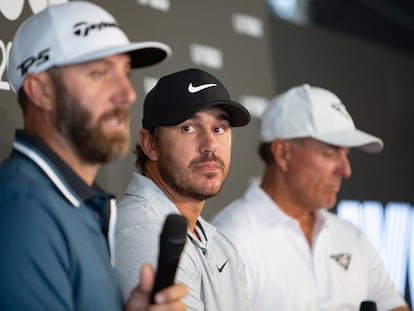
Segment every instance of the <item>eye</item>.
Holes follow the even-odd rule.
[[[95,69],[93,70],[92,70],[90,74],[93,79],[98,79],[104,76],[107,72],[106,70],[100,69]]]
[[[125,77],[129,79],[130,80],[131,80],[132,72],[130,69],[131,68],[127,68],[124,72]]]
[[[182,127],[182,131],[185,133],[192,133],[196,131],[195,127],[190,125],[186,125]]]
[[[339,155],[339,151],[338,149],[333,147],[329,147],[329,148],[324,149],[323,153],[326,157],[333,158],[337,158]]]
[[[214,129],[215,133],[221,134],[225,133],[225,131],[226,129],[222,127],[218,127]]]

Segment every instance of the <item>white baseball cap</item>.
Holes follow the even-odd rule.
[[[375,153],[381,151],[383,147],[383,141],[379,138],[364,132],[356,128],[350,115],[341,101],[336,95],[322,88],[314,87],[304,84],[305,85],[295,87],[277,96],[268,104],[261,117],[260,134],[262,142],[270,142],[277,138],[286,139],[301,138],[310,137],[325,143],[342,147],[358,147],[365,151]]]
[[[131,67],[135,68],[149,66],[160,62],[171,56],[171,49],[165,44],[158,42],[130,42],[127,36],[119,27],[117,22],[111,14],[97,5],[84,1],[71,1],[71,2],[49,6],[40,12],[31,16],[20,25],[14,37],[8,64],[8,79],[13,90],[17,92],[20,88],[26,75],[31,73],[44,71],[54,66],[60,66],[85,62],[121,53],[128,53],[131,57]]]

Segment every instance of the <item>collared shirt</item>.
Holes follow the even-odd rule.
[[[374,300],[377,304],[378,310],[387,310],[406,304],[391,282],[379,257],[367,239],[360,230],[325,210],[316,212],[317,224],[313,237],[313,244],[311,249],[297,221],[283,212],[257,184],[252,184],[243,196],[233,202],[216,215],[212,222],[233,242],[245,262],[247,278],[252,297],[254,310],[260,311],[275,310],[313,311],[332,310],[358,310],[362,300]]]
[[[251,310],[250,300],[247,290],[244,267],[241,259],[229,241],[211,225],[199,217],[196,226],[197,237],[188,231],[187,240],[179,264],[175,281],[188,285],[189,293],[183,300],[189,310],[222,311],[240,311]],[[116,267],[119,274],[124,297],[128,296],[134,284],[134,280],[139,274],[139,267],[145,262],[151,263],[155,268],[157,264],[159,239],[163,225],[168,214],[179,214],[178,210],[173,203],[157,185],[149,179],[137,173],[134,173],[127,189],[125,196],[119,203],[118,220],[116,232]]]
[[[111,196],[99,189],[96,185],[92,188],[87,185],[55,154],[39,139],[22,131],[17,131],[12,153],[0,166],[0,249],[1,253],[0,270],[0,309],[5,310],[122,310],[122,299],[115,271],[111,266],[108,245],[103,233],[108,231],[109,214],[108,209]]]

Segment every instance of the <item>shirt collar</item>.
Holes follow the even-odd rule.
[[[248,202],[253,206],[260,207],[255,209],[259,216],[266,225],[271,228],[281,224],[293,224],[298,225],[297,220],[291,217],[284,212],[267,194],[257,183],[252,183],[248,189],[245,195]],[[326,213],[328,213],[325,208],[321,208],[315,212],[316,221],[318,229],[320,229],[328,223],[326,221],[327,217]]]
[[[68,191],[66,197],[73,195],[74,199],[73,200],[67,199],[75,206],[76,199],[83,201],[88,201],[104,191],[95,183],[90,187],[55,153],[38,137],[29,134],[23,130],[16,130],[16,139],[13,147],[16,151],[24,154],[44,170],[47,175],[55,184],[61,182],[63,189],[58,186],[61,192]],[[38,163],[40,162],[45,164],[46,169],[50,167],[51,171],[47,170]],[[53,180],[52,175],[56,176],[58,180]],[[22,149],[18,147],[22,145]],[[113,195],[107,195],[111,197]]]

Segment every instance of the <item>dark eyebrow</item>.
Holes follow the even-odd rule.
[[[230,118],[228,113],[222,113],[220,114],[216,117],[220,120],[224,120],[230,122]]]

